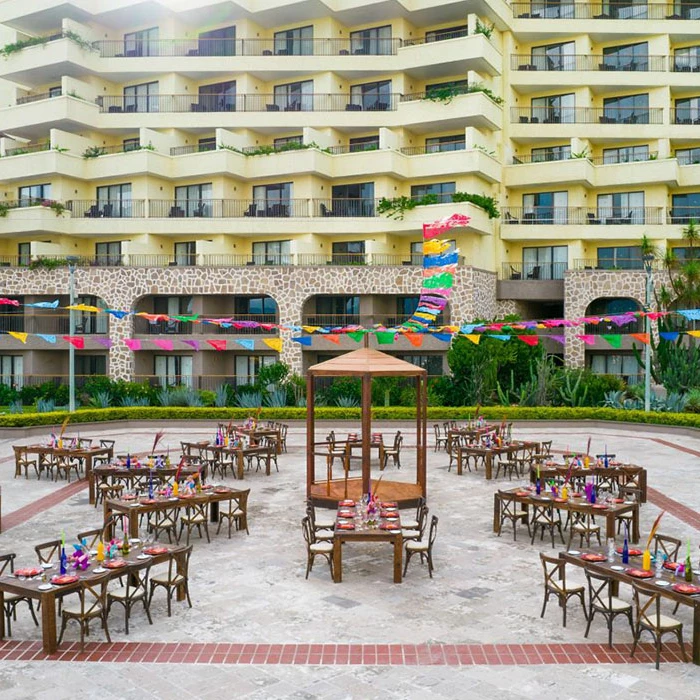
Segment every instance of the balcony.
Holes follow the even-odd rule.
[[[574,262],[574,271],[605,271],[644,270],[644,261],[640,258],[616,258],[615,260],[605,259],[576,259]],[[651,263],[654,270],[659,271],[664,270],[663,261],[659,260],[655,260]]]
[[[53,314],[36,314],[30,313],[0,314],[0,332],[4,333],[11,332],[24,332],[32,334],[64,335],[70,333],[69,314],[58,312]],[[75,330],[75,335],[103,335],[108,333],[108,316],[102,316],[77,314]]]
[[[248,335],[278,335],[277,328],[249,327],[250,323],[275,325],[280,321],[275,314],[236,314],[232,317],[214,316],[207,314],[205,318],[211,321],[196,323],[171,320],[158,320],[152,321],[141,316],[134,316],[134,335],[180,335],[193,336]]]
[[[561,19],[565,20],[578,19],[588,20],[592,19],[611,20],[661,20],[668,19],[685,20],[700,19],[700,7],[696,4],[639,3],[623,2],[616,3],[612,2],[600,4],[576,3],[572,1],[567,3],[533,2],[516,2],[511,5],[514,17],[520,19]]]
[[[655,225],[664,223],[663,207],[632,207],[596,209],[588,209],[584,207],[511,207],[503,209],[503,225]]]
[[[643,56],[631,54],[627,56],[623,54],[607,55],[566,55],[555,57],[540,55],[518,55],[511,55],[511,71],[540,71],[544,72],[577,71],[638,71],[663,72],[668,70],[668,57],[661,55],[649,55]],[[518,80],[514,75],[513,80]]]
[[[70,211],[73,217],[96,218],[143,218],[145,215],[145,200],[141,199],[118,199],[114,200],[68,200],[65,205],[68,211]]]
[[[568,269],[568,262],[521,262],[507,262],[502,263],[500,279],[502,280],[521,281],[540,281],[563,280],[565,271]]]
[[[568,263],[564,262],[515,262],[502,264],[501,271],[497,285],[497,298],[514,300],[543,302],[548,301],[560,301],[564,299],[564,274],[568,267]]]
[[[193,217],[216,218],[239,218],[244,217],[267,218],[309,217],[309,205],[307,199],[259,200],[200,199],[202,200],[149,200],[149,218],[189,218]]]
[[[683,108],[681,109],[671,108],[671,116],[672,124],[689,125],[700,125],[700,112],[697,108],[693,109],[689,108]]]
[[[511,107],[511,123],[528,124],[621,124],[626,125],[663,124],[663,108],[602,107],[604,108],[586,107]]]
[[[689,206],[685,207],[674,207],[668,211],[668,224],[680,224],[687,225],[692,221],[697,223],[700,222],[700,208],[693,206]]]
[[[347,93],[312,93],[295,96],[286,96],[250,93],[232,95],[210,94],[164,94],[140,97],[117,95],[99,96],[96,101],[101,113],[115,114],[132,113],[209,113],[232,112],[319,112],[396,111],[400,97],[398,93],[358,96]]]

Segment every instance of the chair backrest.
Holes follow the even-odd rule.
[[[549,441],[544,441],[540,443],[540,447],[541,451],[542,454],[549,455],[551,454],[552,440],[547,440]]]
[[[313,534],[313,530],[310,516],[308,515],[303,518],[301,522],[304,539],[308,547],[315,542],[315,535]]]
[[[612,589],[611,584],[613,579],[605,574],[591,571],[587,566],[584,570],[588,585],[590,606],[601,609],[610,610],[612,606]]]
[[[649,588],[637,582],[633,582],[633,602],[635,610],[635,618],[641,623],[657,629],[661,628],[661,596],[658,589]]]
[[[0,577],[3,576],[8,568],[9,566],[9,572],[11,575],[14,571],[14,560],[17,554],[13,553],[7,553],[0,556]],[[0,614],[2,614],[1,610]]]
[[[436,538],[438,525],[438,516],[433,515],[431,519],[428,542],[429,547],[431,550]]]
[[[96,545],[98,541],[101,537],[103,531],[102,527],[81,532],[77,534],[76,538],[79,543],[83,543],[82,542],[85,538],[88,549],[93,549]]]
[[[425,529],[427,522],[427,518],[429,511],[428,505],[423,504],[423,505],[419,507],[419,511],[417,516],[418,526],[418,530],[420,533],[420,538],[422,539]]]
[[[439,439],[441,436],[441,432],[439,424],[435,423],[437,424],[434,424],[434,433],[436,438]]]
[[[545,588],[549,588],[558,591],[564,591],[566,588],[565,574],[566,568],[564,560],[549,556],[540,552],[540,559],[542,563],[544,576],[544,582]]]
[[[504,517],[510,516],[514,517],[516,512],[518,502],[514,493],[506,491],[498,490],[498,496],[501,503],[501,512]]]
[[[532,511],[532,521],[540,519],[540,523],[544,519],[550,525],[554,523],[554,510],[552,502],[535,503],[532,504],[533,513]]]
[[[400,450],[403,439],[403,437],[401,433],[401,431],[397,431],[397,432],[394,439],[394,449],[398,451],[399,450]]]
[[[183,550],[176,550],[170,554],[168,562],[168,581],[171,582],[175,580],[176,575],[180,574],[184,579],[188,578],[189,563],[191,554],[194,546],[190,544]]]
[[[250,489],[246,489],[238,494],[232,495],[231,499],[228,501],[229,505],[229,513],[235,513],[239,512],[245,514],[247,513],[247,503]]]
[[[35,546],[35,550],[40,564],[47,563],[51,563],[58,560],[61,546],[61,540],[57,539],[40,544]]]
[[[115,442],[115,440],[100,439],[99,444],[100,442],[100,447],[105,448],[114,448]]]
[[[82,617],[88,616],[95,613],[106,606],[107,586],[110,579],[110,575],[105,575],[100,577],[80,581],[79,593],[81,613]]]
[[[660,549],[663,554],[665,554],[669,561],[676,561],[681,545],[681,540],[667,535],[657,533],[654,537],[654,555],[656,556],[659,550]]]

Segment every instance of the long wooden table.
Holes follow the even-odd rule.
[[[237,490],[226,487],[217,487],[200,492],[190,497],[182,496],[168,498],[159,496],[151,502],[142,502],[152,500],[143,498],[134,500],[118,499],[106,499],[103,504],[104,522],[106,526],[114,514],[120,514],[129,516],[129,538],[138,538],[139,516],[163,510],[178,509],[180,510],[196,504],[209,503],[210,522],[218,522],[220,501],[235,500],[240,504],[240,500],[248,491]],[[244,518],[248,514],[244,512]],[[114,528],[110,526],[110,530]]]
[[[241,447],[217,445],[210,444],[201,448],[204,452],[211,452],[218,461],[223,464],[230,463],[235,477],[240,480],[244,479],[245,458],[254,456],[265,460],[265,474],[270,477],[271,471],[271,464],[274,460],[276,464],[275,448],[271,446],[250,446],[246,448]]]
[[[4,611],[4,593],[10,593],[28,597],[41,602],[41,618],[43,651],[49,655],[57,651],[56,608],[56,599],[80,588],[80,581],[62,586],[55,585],[49,590],[39,590],[38,586],[43,584],[40,578],[20,580],[12,575],[7,575],[0,578],[0,611]],[[165,553],[151,556],[150,559],[138,559],[139,550],[132,549],[129,555],[122,557],[128,562],[128,566],[115,569],[107,569],[105,573],[95,574],[96,563],[94,559],[87,570],[77,572],[81,580],[90,580],[104,577],[117,578],[141,568],[166,561],[171,557],[176,557],[178,572],[182,571],[184,561],[180,556],[187,547],[178,545],[161,545],[169,550]],[[5,615],[0,613],[0,641],[5,637]],[[178,587],[177,600],[184,600],[184,590]],[[55,569],[46,569],[49,578],[59,572]]]
[[[640,490],[640,498],[642,503],[647,502],[647,469],[634,465],[617,465],[606,467],[592,466],[588,468],[575,466],[571,475],[571,479],[584,479],[589,476],[595,477],[597,484],[600,479],[615,479],[621,487],[632,485]],[[569,465],[563,464],[540,464],[539,470],[540,476],[543,480],[556,479],[564,479],[568,473]],[[537,477],[537,466],[532,466],[530,472],[530,480],[534,483]]]
[[[154,483],[159,485],[170,479],[174,478],[178,472],[178,467],[174,466],[149,469],[148,467],[128,468],[121,465],[101,465],[93,468],[89,479],[94,480],[93,489],[101,483],[109,481],[113,483],[124,483],[130,488],[148,488],[148,482],[152,475]],[[184,465],[180,471],[179,481],[183,481],[200,472],[205,481],[207,477],[205,464],[197,467]]]
[[[94,480],[92,474],[94,461],[96,457],[103,457],[110,461],[113,459],[114,453],[113,447],[82,447],[73,449],[52,447],[48,445],[27,445],[25,448],[28,454],[33,454],[37,455],[40,467],[46,463],[47,457],[52,456],[65,456],[83,460],[85,471],[85,477],[88,481],[89,499],[90,504],[94,504],[95,498]]]
[[[258,442],[262,437],[269,437],[274,439],[276,452],[278,455],[282,453],[281,434],[279,429],[268,427],[264,427],[260,426],[253,428],[237,425],[233,425],[231,428],[231,435],[234,436],[237,434],[246,436],[252,441]]]
[[[469,446],[457,445],[457,475],[463,475],[463,462],[470,457],[479,457],[483,459],[485,471],[485,477],[487,481],[493,479],[493,472],[494,458],[505,456],[507,460],[519,452],[529,449],[539,449],[540,442],[526,441],[514,441],[506,445],[489,447],[481,446]]]
[[[695,665],[700,665],[700,595],[686,595],[672,590],[671,586],[658,586],[654,585],[655,578],[639,579],[631,576],[624,570],[616,570],[611,567],[621,565],[621,560],[597,562],[589,562],[581,559],[581,554],[575,555],[565,551],[559,554],[560,558],[571,564],[584,568],[589,568],[593,571],[601,572],[614,579],[613,595],[617,595],[619,583],[625,583],[631,585],[636,582],[652,586],[664,597],[681,604],[693,607],[692,654],[692,660]],[[683,582],[674,577],[672,573],[664,569],[660,578],[670,583]],[[642,556],[631,558],[630,564],[624,566],[634,568],[642,568]],[[597,550],[586,550],[593,552],[606,554]]]
[[[527,495],[519,495],[525,493],[520,486],[504,492],[514,496],[515,500],[523,505],[523,509],[527,511],[529,506],[539,506],[551,504],[557,510],[561,510],[587,514],[606,519],[606,538],[615,538],[617,517],[624,514],[632,513],[632,524],[631,541],[636,544],[640,538],[639,519],[639,503],[612,503],[605,509],[595,508],[593,504],[588,503],[584,498],[570,498],[563,502],[543,493],[539,496],[534,492],[527,492]],[[498,532],[500,526],[501,502],[500,492],[496,491],[494,497],[493,531]]]

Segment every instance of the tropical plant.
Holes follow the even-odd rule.
[[[90,401],[90,405],[96,408],[107,408],[112,405],[113,397],[109,391],[97,391],[92,397]]]
[[[287,405],[287,391],[285,387],[280,385],[272,385],[268,390],[267,394],[264,399],[264,405],[271,407],[283,407]]]
[[[490,219],[500,217],[500,213],[496,205],[496,200],[492,197],[487,195],[459,192],[455,192],[452,196],[452,201],[456,203],[463,202],[469,202],[483,209],[486,211]]]
[[[52,412],[56,410],[56,404],[53,399],[45,398],[40,398],[36,404],[36,409],[38,413]]]
[[[24,408],[21,399],[16,399],[10,403],[8,407],[9,413],[13,414],[17,414],[24,413]]]
[[[243,393],[237,393],[235,400],[235,405],[241,408],[258,408],[262,406],[263,402],[263,391],[250,391]]]
[[[591,157],[587,148],[584,148],[584,149],[578,152],[571,152],[569,157],[571,158],[569,159],[587,159]]]
[[[214,406],[222,408],[227,406],[229,401],[229,385],[225,384],[220,384],[215,391]]]
[[[91,146],[86,148],[82,155],[83,159],[95,158],[107,154],[107,150],[102,146]]]
[[[420,206],[437,204],[441,202],[437,194],[430,193],[419,197],[402,196],[391,198],[381,198],[377,205],[377,214],[384,214],[389,218],[400,220],[404,218],[406,212]],[[456,203],[469,202],[484,209],[491,219],[500,216],[494,197],[489,196],[462,192],[456,192],[451,195],[451,201]]]
[[[53,270],[60,267],[64,267],[68,265],[68,261],[64,258],[37,257],[32,259],[29,264],[29,270],[35,270],[42,269]]]
[[[575,370],[564,373],[562,384],[558,390],[564,406],[579,407],[585,405],[586,398],[589,388],[581,383],[584,375],[584,370]]]
[[[125,407],[138,407],[149,406],[149,402],[148,398],[144,397],[135,397],[126,395],[122,397],[119,402],[120,406]]]
[[[49,208],[53,211],[57,217],[61,216],[67,211],[67,207],[62,203],[58,201],[54,200],[42,200],[41,205]]]
[[[5,202],[0,202],[0,218],[2,218],[6,217],[10,209],[10,205]]]
[[[41,36],[39,37],[30,37],[26,39],[4,45],[0,50],[0,55],[6,58],[28,47],[46,44],[50,40],[50,36]]]
[[[338,396],[336,399],[336,406],[344,408],[352,408],[360,406],[360,402],[357,398],[350,396]]]
[[[481,34],[490,39],[493,33],[495,27],[492,23],[490,26],[487,24],[482,24],[478,17],[476,20],[476,25],[474,31],[475,34]]]

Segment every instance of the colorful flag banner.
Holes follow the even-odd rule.
[[[374,332],[378,344],[393,344],[395,340],[396,334],[394,331],[382,331],[378,330]]]
[[[37,336],[41,338],[47,342],[54,344],[58,341],[55,335],[47,334],[37,334]]]
[[[576,335],[575,337],[583,342],[587,345],[594,345],[595,343],[595,336],[593,335]]]
[[[172,340],[164,339],[153,339],[153,343],[162,350],[171,351],[175,348]]]
[[[102,337],[95,337],[94,340],[108,349],[112,347],[113,343],[113,342],[110,338]]]
[[[206,342],[217,351],[225,351],[227,346],[227,340],[207,340]]]
[[[255,346],[255,341],[252,339],[239,339],[235,341],[242,347],[250,351],[253,351]]]
[[[85,345],[85,338],[81,336],[75,337],[77,336],[63,336],[63,339],[67,342],[72,345],[77,349],[84,349]]]
[[[649,334],[645,333],[634,333],[630,336],[644,344],[649,344],[650,342],[650,338]]]
[[[182,341],[182,342],[190,347],[192,347],[197,353],[200,349],[200,344],[199,340],[191,339],[186,339]]]
[[[539,336],[535,335],[518,335],[517,338],[523,342],[531,346],[536,346],[539,342]]]
[[[279,337],[275,337],[277,338],[263,339],[263,343],[278,353],[282,352],[283,346],[283,339]]]
[[[339,344],[340,342],[340,338],[338,334],[328,334],[323,336],[325,339],[335,344]]]
[[[614,348],[619,349],[622,343],[622,334],[601,334],[601,337],[607,342]]]
[[[300,345],[307,346],[311,346],[312,344],[312,337],[310,336],[302,336],[298,337],[292,337],[291,340],[300,344]]]
[[[132,351],[137,351],[141,349],[141,340],[137,339],[125,339],[124,342]]]
[[[17,339],[24,344],[26,344],[28,333],[22,332],[8,331],[8,334],[13,337]]]

